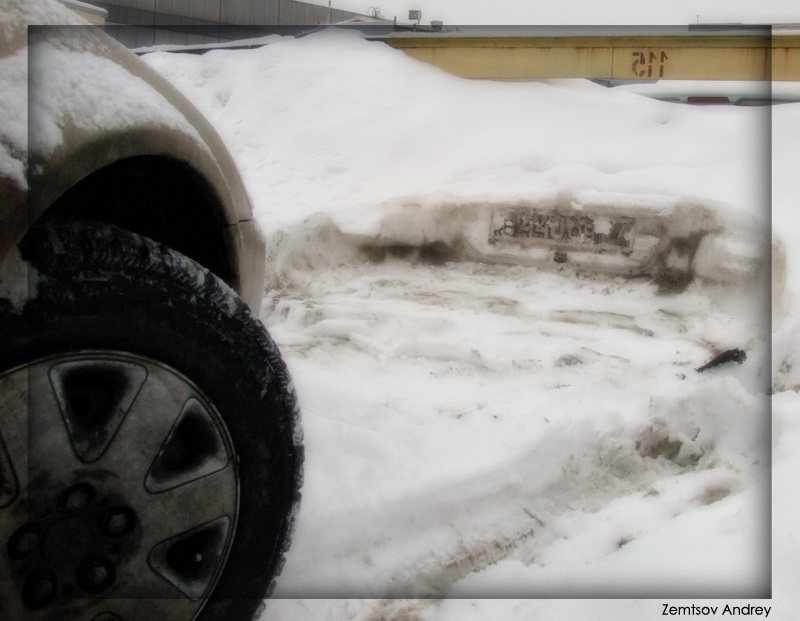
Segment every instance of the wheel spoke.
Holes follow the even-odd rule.
[[[150,367],[147,378],[105,453],[97,465],[109,470],[123,474],[136,488],[142,485],[152,464],[177,421],[185,404],[195,393],[191,387],[174,375],[158,367]]]
[[[26,533],[24,527],[27,520],[27,484],[28,462],[27,443],[28,417],[28,372],[24,369],[7,373],[0,376],[0,420],[2,424],[0,435],[0,530],[3,549],[0,555],[0,576],[12,576],[14,561],[11,554],[18,550],[23,551],[35,538],[35,534]],[[0,609],[4,608],[2,603],[19,596],[19,589],[15,589],[9,580],[3,579],[0,583]]]
[[[145,485],[148,491],[158,493],[201,478],[225,468],[229,460],[229,450],[222,435],[209,410],[198,398],[192,397],[184,405],[183,409],[169,435],[161,447],[147,475]]]
[[[11,505],[26,488],[28,461],[27,441],[28,429],[27,413],[28,409],[28,375],[25,370],[4,374],[0,379],[0,419],[3,423],[0,432],[0,510]]]
[[[160,543],[151,550],[149,557],[149,563],[154,572],[169,582],[192,600],[198,600],[204,595],[209,585],[220,569],[225,557],[230,531],[231,519],[223,517]]]
[[[156,494],[148,494],[146,500],[146,511],[148,526],[146,541],[153,545],[224,516],[230,516],[236,510],[236,479],[233,467],[229,465],[226,469],[167,491]]]
[[[76,455],[83,463],[90,463],[96,460],[104,453],[137,396],[148,375],[147,370],[144,366],[103,356],[95,356],[54,364],[49,370],[49,377]]]
[[[40,503],[51,503],[53,492],[69,485],[75,474],[75,470],[80,468],[81,464],[74,451],[55,392],[48,376],[48,365],[43,362],[29,368],[28,381],[28,446],[29,508],[33,511],[46,510]]]
[[[201,597],[210,584],[226,555],[235,518],[236,504],[236,482],[232,464],[224,470],[158,494],[146,494],[141,498],[142,504],[134,506],[143,527],[143,539],[135,554],[124,569],[129,590],[123,595],[128,597],[141,593],[151,597],[178,597],[182,595],[194,599]]]
[[[98,468],[125,474],[123,485],[125,499],[141,524],[142,540],[135,555],[122,571],[128,573],[124,581],[137,592],[160,597],[182,596],[196,599],[205,593],[226,555],[238,508],[237,473],[230,445],[213,410],[192,386],[182,378],[158,365],[153,364],[148,367],[148,376],[105,454],[95,463]]]

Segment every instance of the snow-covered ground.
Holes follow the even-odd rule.
[[[773,607],[771,618],[790,619],[797,604],[798,509],[794,483],[800,460],[796,353],[800,334],[800,258],[789,243],[800,219],[793,205],[800,188],[794,169],[800,155],[800,104],[774,108],[696,108],[664,103],[578,81],[503,83],[460,80],[351,33],[326,32],[246,51],[218,50],[198,56],[154,52],[144,59],[184,91],[216,126],[239,164],[270,248],[270,283],[261,313],[293,373],[303,411],[307,454],[304,499],[287,565],[263,619],[606,619],[655,617],[668,598],[718,598],[702,605],[755,604]],[[674,231],[693,227],[693,213],[707,213],[721,229],[721,244],[739,258],[731,273],[718,264],[731,258],[709,246],[696,254],[702,275],[680,293],[663,293],[651,280],[576,268],[572,263],[526,261],[524,252],[500,254],[486,243],[488,212],[516,205],[551,206],[564,203],[640,204]],[[768,270],[769,248],[759,243],[768,219],[771,183],[777,244],[771,336]],[[747,350],[747,361],[694,372],[717,352],[736,347]],[[735,283],[719,284],[721,272],[741,275]],[[478,601],[482,597],[559,599]],[[587,602],[574,597],[622,598]]]
[[[620,90],[650,97],[664,101],[675,101],[686,102],[690,97],[705,98],[725,98],[732,103],[748,105],[762,104],[770,99],[779,102],[800,102],[800,82],[768,82],[758,81],[748,82],[685,80],[661,80],[652,82],[623,84],[616,87]]]

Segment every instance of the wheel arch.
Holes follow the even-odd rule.
[[[65,141],[58,150],[37,162],[35,155],[30,165],[29,225],[44,215],[50,216],[89,219],[112,224],[158,241],[190,257],[213,272],[241,293],[248,275],[247,255],[259,244],[242,234],[242,227],[253,227],[250,203],[232,160],[220,156],[194,137],[162,126],[153,125],[108,132],[89,137],[82,135]]]

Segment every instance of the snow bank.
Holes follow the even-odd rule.
[[[266,294],[262,315],[292,369],[304,413],[307,459],[304,505],[277,597],[431,597],[475,595],[766,596],[768,589],[767,520],[770,372],[767,280],[761,277],[741,287],[700,282],[734,280],[749,270],[765,277],[769,214],[769,108],[693,108],[654,101],[580,81],[501,83],[460,80],[351,33],[326,32],[297,39],[281,39],[254,51],[213,51],[199,57],[153,53],[144,59],[180,87],[212,121],[235,156],[270,244],[271,289]],[[700,228],[716,232],[688,253],[665,247],[664,262],[690,261],[699,277],[679,294],[665,295],[649,280],[551,262],[546,266],[489,251],[487,213],[498,206],[565,205],[573,209],[632,210],[676,238],[691,238]],[[265,614],[271,618],[450,618],[466,611],[453,602],[350,601],[335,604],[271,601]],[[748,359],[697,374],[695,370],[721,350],[746,348]]]
[[[377,42],[366,42],[355,33],[332,30],[298,39],[287,38],[254,51],[214,51],[201,56],[148,55],[144,58],[182,88],[214,123],[233,151],[254,194],[257,215],[269,231],[321,211],[343,218],[352,207],[374,207],[387,200],[439,192],[473,200],[511,200],[575,189],[715,198],[764,216],[768,169],[759,163],[769,147],[761,132],[769,126],[768,109],[713,110],[672,106],[581,81],[506,83],[460,80]]]
[[[577,80],[523,83],[500,83],[461,80],[413,60],[383,44],[364,41],[357,33],[330,30],[299,39],[283,38],[254,51],[213,51],[202,56],[151,54],[144,59],[182,88],[215,124],[235,155],[254,201],[256,215],[276,251],[269,265],[282,266],[283,247],[320,259],[342,260],[342,249],[317,246],[330,234],[338,245],[400,249],[423,245],[423,250],[459,258],[513,262],[552,263],[552,252],[489,248],[488,232],[493,216],[506,206],[588,210],[593,206],[638,217],[637,227],[644,233],[636,254],[627,261],[579,252],[570,253],[570,263],[619,273],[651,275],[668,283],[699,277],[728,283],[756,278],[766,258],[769,171],[761,162],[770,144],[762,137],[770,119],[765,109],[704,109],[669,105]],[[680,259],[665,238],[714,230],[717,234]],[[292,231],[306,236],[316,224],[324,229],[310,233],[316,244],[299,249]]]
[[[800,84],[795,82],[777,82],[753,81],[745,82],[718,80],[713,81],[691,80],[663,80],[654,83],[626,84],[614,87],[624,91],[664,100],[686,101],[687,97],[727,97],[732,103],[741,102],[748,104],[762,104],[772,99],[776,101],[797,101],[800,97]]]

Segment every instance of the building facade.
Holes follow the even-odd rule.
[[[271,33],[293,34],[318,27],[366,17],[355,13],[293,0],[91,0],[91,3],[107,11],[106,28],[109,33],[129,47],[143,47],[162,44],[193,45],[253,37]]]

